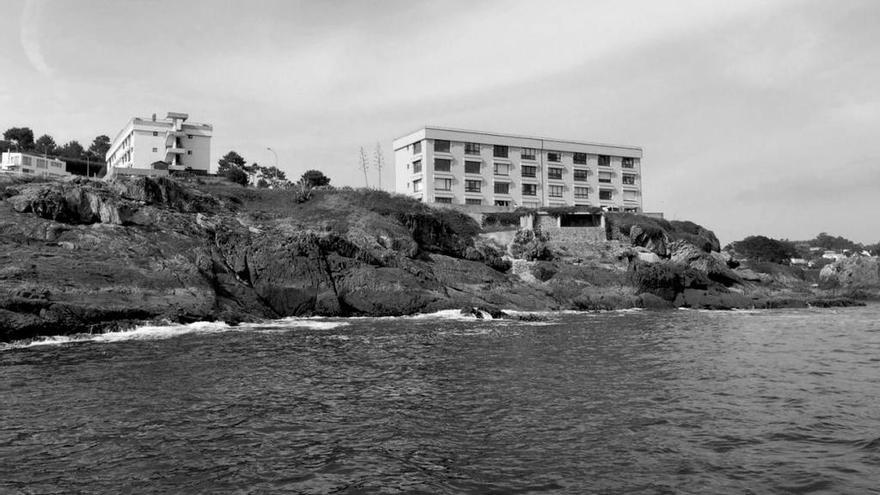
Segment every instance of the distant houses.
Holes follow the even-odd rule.
[[[164,119],[157,119],[156,114],[149,118],[133,118],[123,127],[112,141],[106,156],[107,171],[106,178],[122,176],[162,176],[178,170],[199,175],[207,174],[210,167],[210,149],[213,127],[209,124],[187,122],[189,115],[184,113],[169,112]]]
[[[3,152],[0,156],[0,172],[27,177],[64,177],[72,175],[66,171],[66,163],[56,158],[46,156],[32,152]]]

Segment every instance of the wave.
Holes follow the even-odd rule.
[[[229,325],[223,322],[196,322],[188,324],[146,325],[138,326],[132,329],[96,334],[79,334],[55,336],[42,336],[26,340],[15,341],[8,343],[0,343],[0,351],[45,346],[53,346],[91,342],[98,343],[110,343],[140,340],[163,340],[187,334],[198,333],[204,334],[243,331],[279,331],[297,329],[328,330],[349,325],[347,321],[324,321],[308,318],[285,318],[258,323],[245,323],[234,326]]]

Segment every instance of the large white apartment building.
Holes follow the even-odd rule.
[[[207,173],[210,166],[210,145],[213,129],[209,124],[187,122],[188,115],[184,113],[169,112],[165,119],[157,119],[154,113],[151,119],[132,118],[113,140],[106,156],[107,178],[119,175],[166,175],[171,171],[190,171],[196,173]]]
[[[63,177],[71,175],[66,170],[66,162],[58,159],[34,153],[20,152],[3,152],[0,156],[0,172],[23,176],[46,177]]]
[[[439,203],[509,207],[530,207],[580,205],[600,206],[612,211],[642,212],[641,166],[642,148],[633,146],[623,146],[461,130],[428,126],[393,141],[395,164],[395,190],[429,203]]]

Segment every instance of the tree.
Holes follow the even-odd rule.
[[[316,170],[308,170],[302,175],[299,182],[307,187],[316,187],[329,185],[331,179],[327,177],[320,171]]]
[[[37,152],[48,155],[54,155],[57,153],[58,147],[53,137],[47,134],[44,134],[37,139],[35,143],[34,148]]]
[[[34,149],[34,139],[33,132],[30,128],[24,127],[20,128],[14,127],[4,131],[3,138],[6,140],[14,142],[19,151],[26,151]]]
[[[219,174],[225,177],[232,182],[237,183],[243,186],[247,186],[249,182],[249,176],[247,172],[242,168],[238,168],[234,166],[227,167],[223,172]]]
[[[244,171],[246,167],[246,160],[235,151],[230,151],[218,161],[218,169],[217,173],[224,176],[226,172],[231,169],[238,169]]]
[[[785,264],[789,262],[790,258],[798,256],[797,250],[793,243],[783,240],[779,240],[768,238],[764,236],[749,236],[740,241],[735,242],[731,245],[737,254],[756,261],[762,261]]]
[[[65,144],[58,150],[58,154],[63,157],[77,159],[82,159],[85,155],[85,151],[81,144],[74,140]]]
[[[861,251],[862,246],[848,239],[839,236],[835,237],[823,232],[814,239],[808,242],[812,247],[819,247],[828,250],[842,250],[846,249],[854,251]]]
[[[111,143],[109,137],[105,135],[102,135],[95,137],[92,143],[88,150],[92,155],[98,158],[103,160],[110,148]]]
[[[263,175],[267,180],[286,181],[286,176],[285,172],[281,170],[274,166],[271,166],[262,168]]]
[[[5,152],[10,150],[15,147],[15,143],[11,141],[4,139],[0,139],[0,152]]]

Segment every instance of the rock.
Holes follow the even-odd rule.
[[[847,258],[843,258],[823,267],[819,275],[819,283],[821,288],[826,289],[839,288],[852,291],[880,292],[880,257],[854,256]]]
[[[720,309],[727,310],[737,308],[751,308],[754,304],[752,300],[740,294],[732,292],[725,292],[715,289],[704,290],[694,289],[685,289],[675,298],[674,305],[678,307],[685,307],[705,309]]]
[[[704,274],[710,279],[723,285],[729,286],[743,282],[738,275],[727,266],[727,257],[717,252],[707,252],[698,248],[689,242],[677,241],[671,247],[672,251],[670,261],[688,266]]]
[[[646,263],[656,263],[661,261],[659,255],[653,252],[649,251],[637,251],[636,255],[639,261]]]
[[[644,293],[639,295],[639,307],[647,309],[656,310],[669,309],[673,308],[673,303],[651,293]]]

